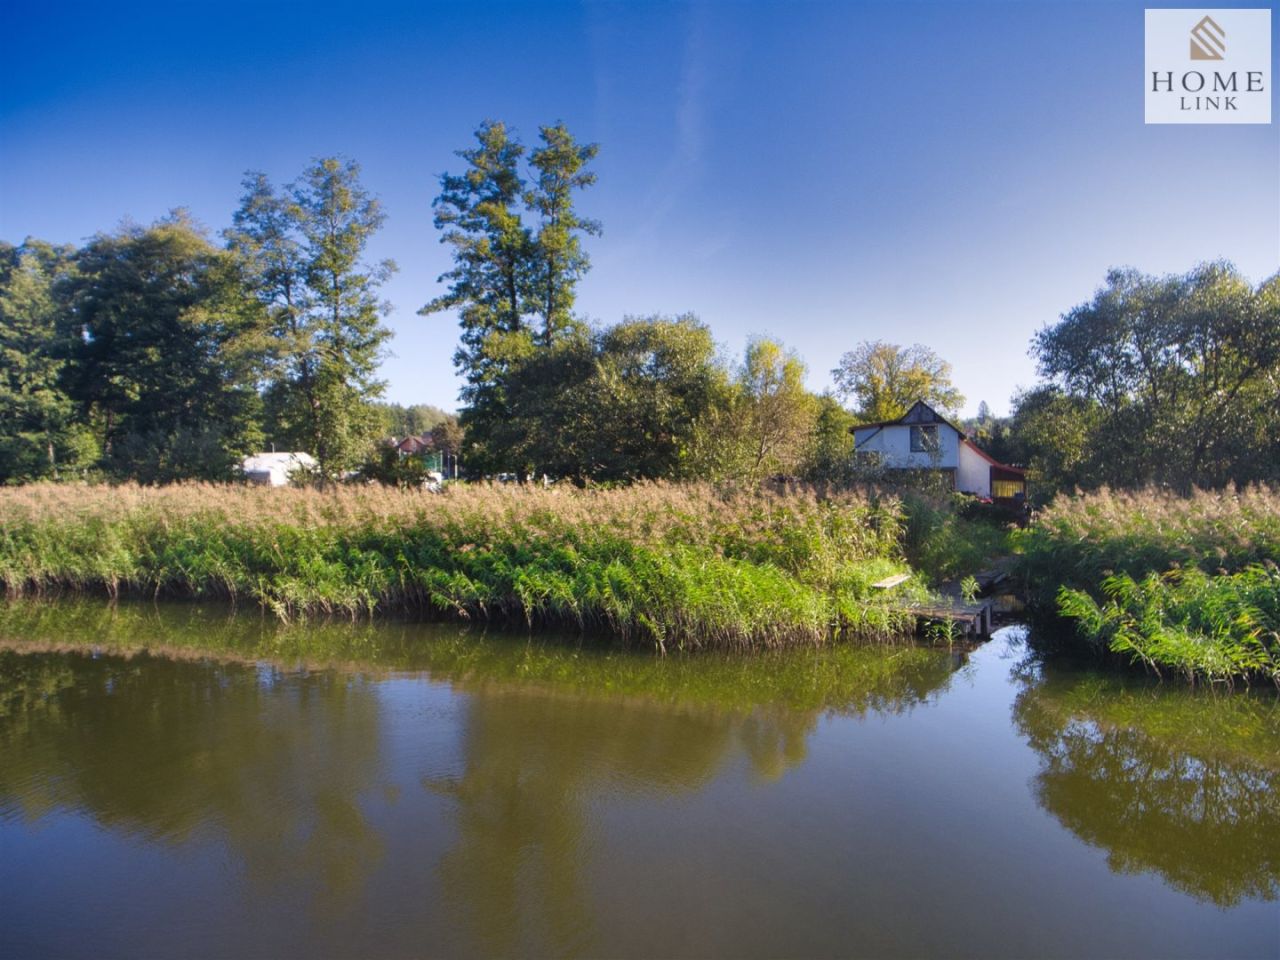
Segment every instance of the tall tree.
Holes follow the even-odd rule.
[[[526,206],[539,217],[537,232],[533,238],[533,253],[529,281],[533,311],[541,319],[543,344],[548,344],[571,323],[577,282],[590,267],[589,257],[582,248],[580,234],[600,235],[600,222],[581,217],[573,206],[574,193],[596,183],[596,175],[584,168],[599,153],[597,144],[579,145],[562,123],[540,128],[541,147],[532,152],[530,162],[537,174],[525,196]]]
[[[855,401],[857,415],[864,422],[888,421],[903,415],[916,400],[923,400],[943,412],[954,413],[965,400],[951,382],[951,366],[928,348],[918,344],[906,347],[879,341],[865,341],[856,348],[842,355],[838,365],[832,372],[838,396]]]
[[[286,392],[302,394],[304,407],[315,405],[315,354],[312,341],[312,326],[308,321],[312,299],[306,281],[305,256],[298,228],[298,213],[287,191],[278,191],[263,172],[249,172],[241,183],[245,191],[240,206],[233,216],[233,226],[224,233],[229,248],[238,256],[251,291],[266,311],[272,337],[272,350],[265,356],[264,383],[274,407],[282,406]],[[269,419],[275,426],[283,417],[278,410]]]
[[[360,183],[358,164],[336,158],[320,158],[283,192],[277,192],[262,175],[250,174],[247,189],[228,239],[230,246],[253,265],[257,296],[270,312],[280,347],[267,390],[273,436],[279,442],[313,453],[326,480],[358,465],[368,456],[381,431],[382,419],[374,404],[385,386],[376,376],[382,348],[391,333],[381,321],[390,307],[378,298],[378,289],[396,269],[393,261],[365,262],[367,244],[386,219],[380,204]]]
[[[518,368],[561,337],[580,338],[585,332],[573,315],[576,285],[590,265],[580,237],[599,232],[599,223],[580,217],[574,206],[574,194],[595,182],[595,175],[584,169],[597,153],[596,145],[579,145],[562,124],[540,129],[541,146],[529,156],[530,181],[522,170],[526,150],[501,122],[485,121],[476,132],[476,146],[457,154],[467,165],[461,174],[444,173],[434,208],[441,241],[452,248],[453,268],[439,278],[449,288],[419,312],[457,310],[462,331],[454,364],[464,376],[462,421],[466,429],[469,462],[483,471],[505,469],[513,452],[510,426],[519,406],[527,410],[528,404],[511,393],[518,381],[529,389],[530,377],[516,377]]]
[[[1009,450],[999,452],[1009,457],[1009,462],[1026,463],[1033,491],[1040,497],[1076,487],[1091,487],[1105,481],[1108,470],[1105,453],[1095,441],[1100,409],[1096,403],[1083,397],[1069,395],[1053,385],[1042,385],[1019,393],[1013,400],[1014,411],[1010,423]]]
[[[857,419],[843,407],[831,393],[824,393],[816,398],[816,410],[812,435],[800,471],[803,478],[811,482],[832,483],[848,483],[854,479],[854,444],[851,430]]]
[[[1037,333],[1032,345],[1043,376],[1066,396],[1096,408],[1098,419],[1089,441],[1096,454],[1097,483],[1128,484],[1162,482],[1184,487],[1277,478],[1275,437],[1280,430],[1280,385],[1275,374],[1280,358],[1280,276],[1254,288],[1227,263],[1202,264],[1186,274],[1154,278],[1132,270],[1113,270],[1092,300],[1069,311],[1060,322]]]
[[[676,317],[627,318],[620,324],[593,332],[574,327],[512,372],[511,395],[518,400],[509,419],[495,436],[502,469],[596,481],[615,481],[645,478],[679,479],[697,474],[694,449],[700,429],[715,408],[729,400],[729,385],[708,329],[691,315]]]
[[[804,386],[805,365],[798,355],[772,340],[760,338],[750,341],[747,347],[739,380],[747,407],[748,475],[753,480],[774,472],[795,473],[812,435],[817,409],[815,399]]]
[[[509,135],[503,122],[485,121],[476,132],[477,147],[457,152],[467,165],[463,173],[441,175],[441,191],[434,202],[434,225],[442,232],[441,241],[452,248],[453,268],[438,279],[449,284],[445,293],[429,302],[419,313],[424,314],[457,309],[462,330],[460,347],[453,360],[467,380],[462,392],[465,403],[478,410],[501,407],[501,379],[513,363],[527,354],[533,343],[524,322],[525,292],[529,283],[533,238],[521,215],[526,183],[519,167],[525,148]]]
[[[91,435],[76,417],[75,404],[64,388],[63,377],[70,346],[56,286],[64,285],[72,266],[72,250],[29,239],[20,248],[0,244],[0,482],[16,482],[59,477],[66,471],[86,467],[96,458]]]
[[[244,294],[245,284],[236,258],[216,248],[182,210],[150,227],[127,226],[115,234],[96,235],[76,256],[76,270],[66,283],[73,344],[67,376],[70,391],[100,428],[105,465],[110,472],[151,482],[194,477],[214,479],[227,478],[234,463],[258,443],[259,400],[257,390],[265,331],[261,308]]]

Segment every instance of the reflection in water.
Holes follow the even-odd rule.
[[[739,749],[760,777],[773,780],[804,757],[805,738],[815,726],[816,714],[766,706],[747,713],[702,707],[680,709],[634,698],[620,702],[572,693],[532,692],[486,684],[472,698],[465,719],[465,767],[458,777],[427,782],[428,788],[453,799],[459,840],[440,862],[441,884],[460,923],[466,924],[485,955],[514,955],[531,943],[546,944],[556,955],[582,955],[593,943],[590,893],[581,876],[592,846],[590,807],[607,797],[622,802],[638,794],[667,798],[701,789]]]
[[[365,879],[395,840],[378,835],[360,801],[379,789],[379,743],[386,720],[379,693],[380,680],[418,670],[464,695],[459,772],[421,779],[431,795],[446,799],[457,837],[435,871],[453,917],[486,954],[511,954],[527,943],[547,943],[556,953],[579,953],[591,943],[590,900],[581,875],[591,839],[592,804],[602,796],[665,796],[698,791],[736,754],[760,782],[774,781],[806,757],[806,741],[822,712],[901,714],[939,695],[964,659],[934,650],[843,647],[756,656],[655,657],[427,625],[334,623],[286,626],[218,608],[62,602],[0,605],[0,816],[40,817],[54,810],[85,811],[103,825],[148,841],[176,845],[214,833],[229,845],[257,885],[310,883],[328,908],[357,902]]]
[[[964,954],[1002,941],[962,910],[935,910],[918,896],[931,881],[973,870],[973,895],[999,903],[1009,875],[1050,883],[1065,860],[1079,873],[1063,910],[1099,907],[1085,894],[1119,897],[1118,914],[1142,909],[1134,893],[1044,817],[1025,816],[1037,802],[1078,839],[1107,851],[1112,872],[1158,875],[1168,887],[1229,908],[1280,894],[1280,709],[1273,694],[1212,696],[1027,662],[1006,677],[999,639],[975,658],[924,648],[839,647],[739,656],[655,657],[440,626],[389,623],[288,625],[211,608],[62,602],[0,605],[0,842],[17,837],[39,857],[75,859],[106,834],[121,849],[179,850],[194,864],[230,858],[247,879],[248,896],[209,908],[206,953],[267,952],[244,919],[251,914],[274,930],[285,953],[625,953],[632,901],[687,914],[671,920],[688,935],[714,913],[731,926],[740,898],[761,914],[707,942],[737,953],[762,952],[774,872],[800,900],[777,897],[777,924],[802,924],[816,952],[845,953],[851,928],[881,936],[875,949],[919,954],[944,943]],[[985,827],[971,819],[961,836],[937,829],[952,788],[977,771],[1004,805]],[[38,828],[66,813],[101,826],[98,838]],[[183,896],[164,933],[177,936],[200,905]],[[28,946],[55,942],[38,918],[22,929]],[[33,866],[9,867],[0,856],[0,885],[9,889]],[[1162,916],[1179,915],[1195,904],[1169,892]],[[54,887],[59,915],[81,909],[73,894]],[[93,945],[100,920],[87,908],[80,923]],[[181,866],[155,868],[177,888],[185,881]],[[0,901],[0,954],[13,920]],[[148,899],[141,880],[120,897]],[[1026,940],[1031,915],[1008,928]],[[945,927],[913,940],[912,925]],[[1109,929],[1123,945],[1128,916]],[[676,898],[646,897],[646,884]],[[1038,763],[1029,795],[1022,777]]]
[[[22,654],[0,650],[0,816],[34,821],[57,810],[86,811],[101,825],[144,841],[178,845],[215,833],[230,845],[244,865],[250,883],[263,890],[286,880],[310,882],[326,897],[341,898],[351,892],[382,855],[383,843],[361,814],[359,796],[375,782],[378,761],[377,704],[366,681],[336,674],[287,674],[269,667],[185,662],[142,656],[128,660],[75,654]]]
[[[1280,708],[1270,691],[1260,695],[1196,692],[1066,670],[1046,676],[1030,666],[1021,672],[1025,687],[1015,701],[1014,720],[1042,760],[1033,788],[1038,802],[1081,839],[1106,851],[1111,868],[1120,872],[1155,871],[1178,890],[1225,907],[1247,898],[1275,899],[1280,889]]]
[[[501,683],[565,692],[570,690],[615,699],[632,697],[684,706],[697,703],[750,710],[763,703],[810,711],[829,710],[847,714],[904,712],[938,695],[964,663],[963,655],[909,646],[896,648],[843,646],[744,655],[684,655],[659,659],[647,654],[581,646],[576,639],[521,636],[434,624],[391,622],[332,622],[283,624],[251,614],[237,616],[225,607],[130,604],[116,606],[69,600],[53,603],[0,603],[0,646],[31,652],[93,651],[133,656],[144,652],[159,658],[253,664],[263,662],[309,671],[330,669],[376,677],[414,671],[470,689]]]

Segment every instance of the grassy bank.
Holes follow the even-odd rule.
[[[1280,500],[1278,489],[1253,488],[1235,493],[1198,492],[1186,497],[1158,491],[1102,492],[1060,499],[1040,516],[1034,527],[1020,535],[1020,567],[1033,611],[1041,621],[1055,615],[1069,620],[1077,636],[1096,648],[1114,652],[1158,671],[1178,673],[1193,679],[1222,680],[1261,677],[1280,683]]]
[[[625,640],[667,647],[764,647],[821,642],[835,635],[888,636],[910,627],[869,585],[907,567],[900,556],[901,514],[897,500],[873,502],[851,493],[821,498],[811,492],[719,491],[708,486],[641,485],[613,490],[458,487],[443,495],[398,492],[383,488],[344,488],[329,492],[193,485],[158,488],[39,485],[0,491],[0,581],[10,595],[70,590],[231,599],[259,603],[285,618],[311,613],[370,614],[383,610],[608,632]]]

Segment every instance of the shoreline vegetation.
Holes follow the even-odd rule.
[[[1280,683],[1280,487],[1252,486],[1233,491],[1194,491],[1186,496],[1166,490],[1108,491],[1057,497],[1018,538],[1018,573],[1034,622],[1068,627],[1057,632],[1071,645],[1114,654],[1161,675],[1179,675],[1190,681],[1228,682],[1262,679]]]
[[[670,650],[757,650],[844,640],[890,642],[916,628],[906,603],[929,598],[930,585],[969,577],[1000,556],[1007,558],[1040,644],[1112,658],[1193,682],[1280,681],[1280,489],[1257,486],[1233,492],[1102,491],[1058,497],[1025,531],[972,515],[956,503],[915,491],[834,491],[808,486],[766,487],[643,483],[609,488],[458,484],[437,495],[370,485],[319,490],[195,484],[156,487],[39,484],[0,490],[0,582],[9,597],[77,592],[218,600],[258,604],[284,621],[316,615],[356,618],[388,614],[605,635],[624,645]],[[899,573],[913,574],[897,591],[875,590],[871,584]]]
[[[646,483],[611,489],[457,486],[440,495],[378,487],[347,487],[324,491],[187,484],[162,487],[43,485],[0,491],[0,580],[10,597],[64,591],[215,599],[258,603],[285,620],[316,613],[356,617],[394,611],[430,617],[609,633],[626,645],[651,644],[660,649],[745,649],[821,643],[836,637],[887,639],[909,630],[912,620],[870,584],[909,569],[900,548],[903,519],[899,500],[844,493],[821,497],[812,491],[717,490],[709,485]]]

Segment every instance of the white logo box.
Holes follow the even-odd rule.
[[[1144,77],[1145,119],[1148,124],[1187,123],[1224,123],[1269,124],[1271,120],[1272,82],[1271,59],[1271,9],[1247,9],[1180,8],[1145,10],[1145,64]]]

